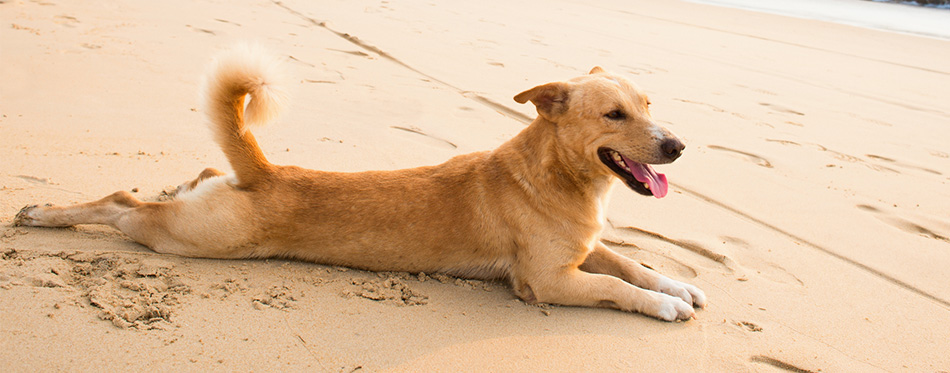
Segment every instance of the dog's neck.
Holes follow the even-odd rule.
[[[552,192],[565,193],[601,200],[607,197],[614,178],[608,175],[598,174],[582,155],[572,153],[565,144],[561,144],[557,133],[559,125],[539,117],[535,121],[513,138],[495,150],[491,155],[500,163],[513,165],[507,168],[523,189],[551,194]],[[527,167],[516,167],[515,164],[532,165]]]

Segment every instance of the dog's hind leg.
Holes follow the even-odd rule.
[[[241,200],[228,193],[231,189],[222,178],[222,182],[206,181],[209,185],[202,195],[185,197],[189,200],[176,199],[168,202],[141,202],[128,192],[120,191],[97,201],[64,207],[45,205],[24,207],[15,217],[13,226],[56,227],[65,227],[82,224],[102,224],[116,228],[137,242],[159,252],[193,257],[234,258],[251,256],[253,248],[249,243],[249,236],[253,229],[234,213],[245,210]]]
[[[67,227],[82,224],[101,224],[115,226],[115,222],[122,214],[143,204],[128,192],[120,191],[101,199],[97,201],[64,207],[49,205],[39,206],[35,205],[27,206],[20,210],[14,219],[13,226],[54,227]]]
[[[155,245],[166,229],[164,222],[160,217],[174,202],[167,202],[149,203],[140,201],[126,191],[119,191],[97,201],[63,207],[50,205],[38,206],[25,206],[16,216],[12,225],[17,226],[52,227],[66,227],[83,224],[98,224],[107,225],[118,229],[138,242],[155,249]]]

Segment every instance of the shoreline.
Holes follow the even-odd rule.
[[[930,6],[899,1],[859,0],[809,0],[794,2],[775,0],[682,0],[689,2],[719,6],[804,19],[837,23],[852,26],[950,41],[950,5]]]

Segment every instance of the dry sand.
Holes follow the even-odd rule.
[[[950,41],[682,2],[620,1],[236,1],[116,1],[6,0],[0,2],[0,357],[4,371],[185,369],[189,370],[440,371],[574,370],[599,371],[950,371],[950,147]],[[651,96],[654,116],[689,142],[684,158],[660,169],[673,183],[669,197],[658,200],[615,189],[606,235],[616,249],[675,278],[705,289],[711,304],[688,323],[669,323],[613,310],[525,305],[505,285],[405,273],[379,274],[297,262],[199,260],[157,255],[110,228],[87,226],[57,230],[9,227],[13,216],[23,205],[40,202],[67,204],[95,199],[120,189],[149,199],[209,167],[228,167],[204,127],[195,91],[211,54],[240,40],[257,40],[285,57],[294,104],[280,122],[257,133],[271,161],[327,170],[391,169],[438,163],[456,154],[492,148],[521,130],[534,109],[513,103],[511,96],[533,85],[580,75],[596,64],[631,75]]]

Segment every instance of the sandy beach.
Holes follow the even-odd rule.
[[[0,366],[11,372],[186,370],[259,371],[699,371],[950,372],[950,59],[949,40],[680,1],[447,1],[433,2],[260,0],[67,2],[58,0],[0,0]],[[121,189],[151,201],[210,166],[227,170],[227,161],[212,140],[198,102],[199,82],[212,55],[240,41],[256,41],[284,58],[292,104],[277,123],[254,132],[271,162],[334,171],[394,169],[441,163],[455,155],[494,148],[517,133],[536,115],[533,106],[514,103],[513,95],[539,84],[572,78],[597,65],[630,76],[651,96],[653,117],[686,141],[688,149],[676,163],[656,167],[672,182],[666,199],[646,198],[619,186],[614,190],[604,237],[610,247],[675,279],[695,284],[706,292],[710,305],[689,322],[671,323],[613,310],[525,304],[502,282],[473,281],[434,274],[377,273],[291,261],[190,259],[157,254],[109,227],[94,226],[54,229],[11,227],[13,217],[23,205],[47,202],[60,205],[91,201]]]

